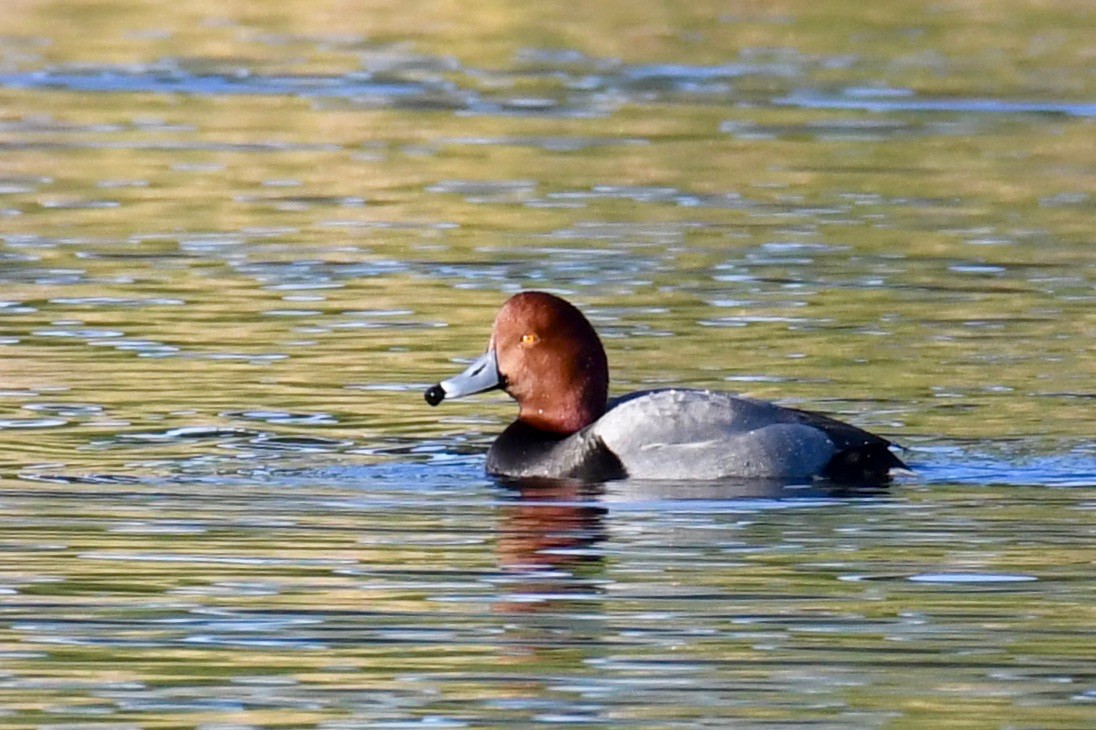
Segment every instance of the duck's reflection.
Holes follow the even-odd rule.
[[[761,482],[709,483],[619,481],[593,485],[576,482],[536,480],[506,483],[500,504],[497,543],[498,579],[495,612],[504,615],[503,631],[496,644],[498,663],[516,668],[552,664],[560,675],[571,671],[579,676],[620,649],[621,608],[609,605],[615,594],[609,591],[614,567],[618,548],[610,539],[612,512],[636,515],[627,504],[637,505],[642,512],[708,511],[712,501],[742,500],[744,509],[765,509],[764,501],[847,499],[880,495],[882,488],[858,488],[818,483],[804,486]],[[549,688],[529,685],[524,679],[497,690],[514,698],[535,698],[541,703]],[[570,716],[576,713],[575,697],[563,691],[559,700]],[[587,706],[591,721],[601,720],[600,705],[593,703]],[[620,596],[629,595],[626,585]]]
[[[599,595],[605,579],[600,576],[605,550],[602,544],[607,535],[606,516],[612,503],[640,503],[656,510],[661,502],[671,511],[688,510],[688,503],[737,500],[785,502],[790,500],[851,499],[882,496],[887,487],[842,485],[822,481],[800,484],[758,480],[703,482],[621,480],[597,485],[565,480],[529,479],[501,482],[506,496],[500,507],[497,552],[498,566],[509,577],[502,603],[507,611],[531,611],[561,600],[590,600]]]
[[[599,585],[596,578],[604,554],[598,546],[605,538],[604,516],[607,510],[601,502],[602,486],[563,480],[523,480],[504,483],[507,498],[500,507],[497,558],[500,569],[512,578],[507,584],[505,608],[512,611],[528,611],[552,601],[572,599],[589,600]]]

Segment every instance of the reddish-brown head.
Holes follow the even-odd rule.
[[[447,399],[458,398],[502,387],[519,403],[519,421],[538,429],[564,435],[573,433],[596,421],[605,411],[608,388],[608,367],[605,352],[594,329],[578,309],[559,297],[541,292],[527,292],[510,297],[497,315],[487,351],[458,375],[428,388],[423,395],[432,407]]]
[[[562,434],[570,434],[583,428],[598,419],[605,411],[609,381],[607,360],[604,349],[594,329],[578,309],[563,299],[548,293],[532,291],[515,295],[504,304],[494,323],[489,350],[494,350],[505,390],[519,403],[519,420],[539,429]]]

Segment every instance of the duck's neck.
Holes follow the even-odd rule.
[[[520,409],[518,420],[523,423],[538,430],[563,435],[567,435],[577,432],[594,422],[603,415],[605,408],[605,401],[602,397],[599,404],[593,399],[562,398],[553,402],[545,402],[523,403]]]

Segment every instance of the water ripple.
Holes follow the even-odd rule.
[[[580,64],[543,55],[506,73],[463,68],[448,62],[440,68],[365,70],[330,76],[315,74],[266,74],[255,70],[234,68],[226,71],[191,70],[187,64],[148,66],[77,66],[0,74],[0,87],[30,90],[62,90],[89,93],[138,93],[181,94],[198,96],[245,95],[294,96],[320,100],[342,100],[358,106],[462,110],[469,113],[500,115],[529,114],[564,116],[606,115],[619,106],[615,96],[670,102],[723,103],[736,97],[734,82],[745,77],[771,78],[779,87],[801,80],[812,61],[804,57],[788,57],[776,63],[749,62],[709,66],[678,64],[632,65],[589,59]],[[961,114],[1051,114],[1078,117],[1096,117],[1096,104],[1060,100],[1018,101],[1009,99],[920,97],[908,89],[849,87],[835,93],[813,90],[779,88],[767,103],[809,109],[847,109],[877,112],[947,112]],[[536,79],[543,84],[544,96],[518,95],[495,91],[488,95],[472,87],[505,87],[516,78]],[[873,134],[884,130],[877,123],[873,126],[833,127],[838,136]],[[467,89],[447,78],[463,73]],[[118,129],[100,126],[92,130],[104,134]]]
[[[1061,101],[1020,101],[1000,99],[927,98],[915,96],[911,93],[892,96],[887,94],[880,97],[858,93],[856,89],[847,89],[838,94],[827,94],[810,91],[799,91],[774,100],[774,104],[814,109],[850,109],[874,112],[937,112],[971,114],[1013,115],[1022,114],[1043,114],[1079,117],[1096,117],[1096,103]]]

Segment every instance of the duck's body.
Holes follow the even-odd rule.
[[[816,413],[783,407],[768,402],[717,391],[672,389],[638,392],[607,402],[608,370],[601,342],[578,310],[557,296],[529,291],[509,299],[497,319],[488,352],[461,375],[431,388],[426,395],[430,403],[502,386],[522,405],[518,420],[505,429],[488,452],[487,473],[512,478],[571,478],[594,482],[623,478],[668,480],[761,479],[796,481],[819,477],[845,482],[883,482],[892,468],[904,468],[904,464],[889,450],[890,442],[851,425]]]
[[[820,476],[842,481],[884,481],[890,469],[905,466],[889,451],[890,442],[855,427],[818,414],[781,407],[768,402],[721,392],[673,389],[635,393],[610,403],[607,412],[590,426],[565,437],[524,426],[519,420],[505,430],[488,451],[487,473],[512,478],[547,477],[602,481],[621,478],[713,480],[723,478],[799,480]]]

